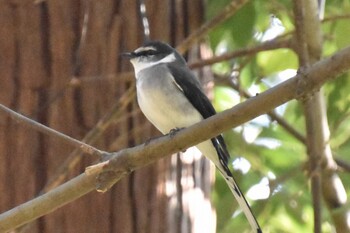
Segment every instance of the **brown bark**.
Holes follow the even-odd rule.
[[[129,88],[134,85],[133,79],[123,79],[118,73],[131,70],[131,66],[125,61],[120,60],[119,53],[134,49],[142,43],[142,32],[137,0],[114,0],[93,1],[51,0],[35,3],[31,0],[0,1],[0,103],[75,138],[81,139]],[[135,232],[139,233],[174,232],[196,232],[196,215],[190,215],[195,209],[186,196],[200,187],[205,189],[193,196],[207,208],[199,209],[201,213],[206,212],[206,216],[211,216],[211,207],[208,203],[209,185],[211,170],[207,161],[199,159],[183,164],[183,156],[176,155],[134,173],[120,182],[106,194],[92,193],[56,211],[25,228],[21,232]],[[2,195],[0,199],[0,212],[3,212],[36,196],[44,186],[47,181],[51,179],[73,149],[53,138],[49,138],[19,125],[0,114],[0,191]],[[172,1],[155,0],[146,2],[151,28],[151,38],[166,41],[174,45],[199,26],[202,20],[203,6],[202,0],[190,1]],[[139,112],[135,100],[129,106],[122,119],[105,133],[96,144],[98,148],[116,150],[140,143],[153,136],[158,134]],[[93,162],[92,158],[84,157],[70,172],[70,177],[76,175]],[[86,35],[82,37],[84,14],[88,14]],[[192,50],[191,57],[199,56],[198,50]],[[211,221],[208,226],[214,227]],[[169,193],[169,187],[174,189]]]

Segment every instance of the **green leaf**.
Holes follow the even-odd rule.
[[[260,121],[256,119],[223,134],[233,160],[238,157],[244,157],[250,164],[250,170],[244,175],[238,171],[233,172],[244,193],[264,178],[271,177],[270,183],[277,187],[268,199],[250,202],[255,213],[265,232],[280,232],[284,233],[305,232],[313,232],[313,210],[308,174],[303,170],[308,159],[306,146],[276,122]],[[280,19],[288,32],[294,31],[293,2],[287,0],[271,1],[262,1],[252,0],[234,16],[215,28],[209,35],[209,40],[215,54],[251,46],[257,43],[254,34],[264,32],[269,24],[269,15],[274,14]],[[285,73],[287,69],[298,70],[298,56],[290,49],[280,49],[271,51],[260,52],[253,56],[233,59],[213,66],[214,73],[227,74],[231,72],[233,67],[240,67],[239,80],[241,88],[245,90],[263,91],[274,85],[281,77],[281,72]],[[350,76],[349,72],[323,86],[327,107],[327,115],[331,133],[330,141],[333,153],[336,157],[350,163]],[[218,226],[217,233],[249,232],[250,228],[243,214],[233,217],[235,210],[239,209],[224,181],[221,177],[217,177],[213,199],[215,200]],[[327,56],[336,53],[339,49],[350,45],[350,19],[335,19],[321,23],[324,34],[323,54]],[[290,101],[279,114],[281,118],[305,138],[305,122],[304,113],[299,101]],[[228,87],[217,87],[215,91],[215,108],[220,111],[232,106],[245,99],[238,96],[237,92]],[[348,14],[350,10],[350,1],[335,0],[326,2],[326,17],[331,17]],[[208,17],[212,17],[232,1],[230,0],[208,0]],[[334,229],[334,224],[331,220],[331,215],[325,206],[320,206],[323,210],[322,223],[322,232],[327,233]],[[345,173],[339,173],[348,195],[350,195],[350,176]],[[248,141],[248,137],[256,139]]]
[[[277,49],[279,50],[260,52],[257,57],[257,62],[261,70],[263,76],[264,76],[288,69],[298,69],[298,61],[297,57],[295,53],[289,49]]]
[[[255,7],[254,2],[250,2],[241,8],[237,13],[215,28],[209,33],[211,45],[215,50],[219,43],[223,41],[232,41],[234,48],[237,48],[248,44],[252,41],[253,37],[254,26],[255,20]],[[207,18],[211,18],[215,15],[219,13],[230,1],[220,0],[218,1],[214,0],[209,1],[209,6],[214,6],[207,12]]]
[[[349,46],[350,42],[350,21],[348,20],[338,20],[336,24],[334,34],[333,34],[335,38],[335,44],[337,45],[338,49],[341,49],[346,47]]]
[[[216,86],[214,89],[214,93],[215,97],[213,103],[214,106],[217,111],[220,112],[233,107],[235,105],[239,103],[240,99],[239,95],[231,88],[222,86]]]

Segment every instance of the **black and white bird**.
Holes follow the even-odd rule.
[[[157,41],[151,41],[132,52],[123,54],[125,56],[129,58],[134,68],[136,79],[137,100],[142,111],[148,120],[159,130],[164,134],[166,134],[175,129],[188,127],[200,121],[216,114],[212,104],[204,93],[198,80],[188,67],[184,58],[173,48],[167,44]],[[262,232],[260,227],[245,198],[234,179],[228,165],[229,155],[223,137],[221,135],[201,143],[196,146],[204,155],[212,161],[225,179],[230,189],[246,216],[254,232]]]

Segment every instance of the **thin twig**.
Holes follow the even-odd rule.
[[[62,140],[66,143],[78,148],[86,153],[99,157],[101,157],[102,151],[99,150],[87,144],[55,130],[37,122],[18,113],[8,108],[1,104],[0,105],[0,109],[3,113],[7,115],[16,122],[19,123],[24,124],[24,125],[42,133],[46,134],[46,135],[58,138]]]
[[[196,68],[204,66],[209,65],[222,61],[245,55],[251,53],[258,53],[256,52],[271,50],[279,48],[293,48],[292,41],[286,39],[286,40],[275,41],[275,40],[266,42],[249,51],[249,48],[244,51],[246,49],[240,49],[232,52],[208,59],[191,63],[190,66],[192,68]],[[200,29],[196,31],[192,34],[183,42],[177,47],[178,51],[183,53],[193,44],[199,40],[211,30],[219,24],[226,20],[229,17],[233,15],[235,11],[231,12],[231,14],[226,18],[224,18],[227,13],[224,9],[224,11],[220,13],[211,21],[203,25]],[[335,21],[341,19],[350,19],[350,14],[340,15],[330,16],[322,20],[322,23],[326,23],[331,21]],[[279,37],[280,39],[290,34],[294,34],[296,32],[292,31]],[[231,8],[231,5],[228,5],[227,8]],[[258,48],[261,46],[267,48]],[[200,32],[201,29],[204,32]],[[193,39],[189,38],[193,36]],[[245,4],[246,2],[240,3]],[[238,10],[241,6],[236,9]],[[255,51],[253,50],[258,49]]]
[[[335,160],[338,166],[342,168],[344,170],[348,172],[350,172],[350,163],[338,158],[335,158]]]
[[[172,137],[166,136],[158,138],[145,145],[141,145],[111,154],[112,158],[108,164],[110,165],[102,168],[115,175],[110,178],[116,181],[131,171],[145,166],[158,160],[166,155],[177,152],[211,138],[231,128],[242,124],[286,102],[317,89],[327,81],[337,76],[350,69],[350,51],[350,47],[340,51],[333,56],[316,63],[308,69],[303,74],[299,74],[292,78],[230,109],[215,115],[179,132]],[[82,174],[57,188],[0,215],[0,232],[6,232],[46,214],[74,200],[91,191],[96,188],[95,177]],[[304,74],[308,77],[303,84],[299,81]]]
[[[129,88],[119,99],[119,100],[104,117],[101,118],[94,128],[90,130],[82,140],[83,142],[87,143],[92,144],[100,138],[104,133],[112,124],[116,124],[118,121],[122,120],[121,116],[124,114],[124,110],[135,97],[135,88]],[[53,189],[62,184],[65,179],[81,160],[83,158],[81,155],[81,151],[77,149],[70,153],[68,157],[60,166],[55,172],[39,193],[41,195]],[[28,223],[20,228],[18,231],[19,233],[29,232],[33,226],[33,223]]]
[[[273,40],[264,42],[264,43],[257,45],[254,47],[240,49],[217,56],[212,57],[208,59],[201,60],[190,63],[189,66],[192,69],[214,64],[220,62],[243,56],[253,55],[259,52],[264,51],[273,50],[281,48],[291,48],[291,39],[285,39],[281,40],[279,39],[275,39]]]
[[[283,128],[293,136],[299,141],[304,144],[306,144],[306,139],[304,135],[303,135],[299,132],[291,125],[287,122],[280,116],[273,111],[271,111],[266,114],[274,121],[275,121]],[[215,78],[215,82],[219,81],[220,83],[224,83],[228,85],[234,89],[243,97],[247,99],[252,98],[253,96],[243,89],[237,84],[230,79],[229,77],[225,77],[216,75]]]
[[[273,111],[271,111],[266,114],[274,121],[275,121],[291,135],[306,146],[306,137],[299,132],[291,125],[287,122],[279,115]],[[231,81],[232,80],[228,77],[220,76],[216,75],[215,78],[215,82],[229,86],[236,90],[240,95],[241,96],[247,99],[252,98],[253,96],[249,94],[246,90],[244,90],[237,84]],[[341,167],[344,171],[349,172],[350,172],[350,164],[343,160],[336,157],[334,159],[337,164],[337,166]]]
[[[193,44],[197,42],[201,39],[208,34],[209,30],[210,31],[219,24],[223,22],[233,15],[243,6],[249,1],[247,0],[233,0],[230,4],[225,7],[221,12],[212,19],[206,23],[203,24],[200,28],[189,35],[181,44],[176,47],[177,51],[181,54],[185,53]]]
[[[326,22],[330,22],[339,20],[344,19],[348,19],[350,18],[350,14],[345,14],[341,15],[335,15],[327,17],[322,20],[322,23]]]
[[[348,55],[350,58],[350,47],[337,55],[319,62],[312,66],[301,74],[299,73],[294,77],[246,101],[207,119],[190,127],[178,132],[172,139],[172,142],[164,144],[161,150],[158,150],[158,139],[144,146],[144,151],[123,151],[115,154],[111,154],[112,157],[109,163],[102,167],[105,172],[119,172],[117,171],[129,172],[144,166],[162,157],[161,153],[171,153],[185,149],[215,136],[229,128],[238,126],[259,115],[263,114],[276,107],[292,99],[300,96],[317,89],[324,84],[324,81],[335,75],[333,72],[338,73],[346,67],[350,69],[350,64],[346,61]],[[308,77],[303,83],[299,80],[304,76]],[[200,126],[205,122],[207,123],[205,129]],[[140,161],[141,156],[148,157]],[[347,51],[347,57],[342,53]],[[168,145],[172,150],[167,151]],[[223,122],[222,126],[218,121]],[[159,153],[152,153],[157,150]],[[335,62],[339,65],[334,66]],[[187,136],[182,138],[185,133]],[[187,134],[190,129],[191,133]],[[185,140],[183,142],[180,138]]]
[[[134,98],[135,94],[135,89],[130,87],[123,95],[119,100],[104,117],[101,118],[94,128],[90,130],[82,140],[86,143],[92,144],[100,138],[110,125],[115,123],[115,119],[119,119],[124,112],[124,111],[129,104]],[[50,180],[48,182],[40,193],[46,192],[56,187],[64,181],[71,170],[80,162],[82,158],[78,150],[74,150],[62,164],[57,170]]]

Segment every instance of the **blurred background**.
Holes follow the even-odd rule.
[[[175,47],[181,45],[189,35],[214,18],[224,18],[223,10],[235,2],[241,2],[242,7],[232,16],[213,26],[184,52],[185,58],[202,83],[217,111],[223,111],[294,76],[298,69],[337,52],[350,44],[350,2],[346,0],[314,1],[319,7],[313,10],[303,1],[273,0],[269,1],[189,0],[12,0],[0,2],[0,103],[47,126],[104,150],[115,151],[140,144],[160,134],[145,118],[139,110],[135,96],[133,71],[129,62],[121,59],[120,53],[136,49],[148,38],[164,41]],[[350,232],[349,205],[347,201],[350,182],[350,96],[350,81],[348,73],[324,85],[320,95],[323,101],[322,124],[326,140],[315,146],[326,152],[324,156],[313,157],[310,145],[318,134],[308,131],[308,108],[304,102],[292,101],[245,124],[224,133],[229,148],[234,174],[247,198],[264,232]],[[250,227],[223,179],[215,174],[215,168],[193,148],[183,153],[175,154],[137,171],[122,180],[105,194],[94,192],[12,232],[52,232],[189,233],[207,233],[250,232]],[[85,167],[97,161],[92,157],[81,153],[58,139],[44,135],[16,122],[0,112],[0,214],[27,201],[83,172]],[[310,27],[316,29],[315,44],[308,42],[309,33],[308,15],[317,15],[320,20]],[[303,37],[310,48],[317,44],[317,56],[309,49],[309,62],[304,62],[300,47]],[[319,186],[315,189],[313,177],[319,177]],[[307,12],[303,19],[297,18],[300,13]]]

